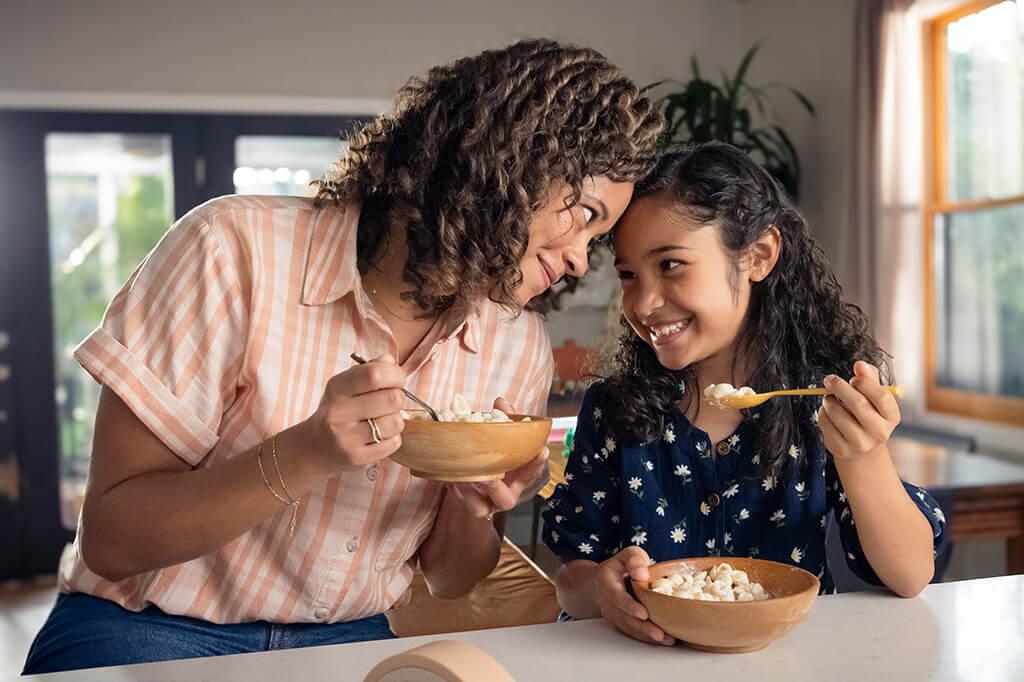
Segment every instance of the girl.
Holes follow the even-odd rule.
[[[545,510],[544,540],[562,560],[557,580],[558,599],[570,617],[604,617],[625,633],[640,640],[671,645],[674,640],[649,621],[645,609],[626,592],[624,577],[647,580],[649,562],[695,556],[748,556],[790,563],[818,574],[825,592],[833,589],[824,554],[827,515],[835,512],[849,565],[860,577],[906,597],[914,596],[932,579],[934,550],[945,526],[942,512],[924,490],[900,482],[885,444],[900,418],[897,403],[879,382],[888,377],[884,353],[868,333],[864,313],[841,300],[840,288],[800,214],[775,180],[743,152],[723,143],[670,152],[637,188],[634,200],[614,231],[615,262],[621,282],[624,329],[612,373],[586,393],[565,478]],[[836,394],[823,399],[774,399],[751,411],[721,410],[704,402],[701,388],[713,383],[748,385],[758,391],[823,384]]]
[[[462,595],[493,569],[500,551],[501,515],[546,480],[545,454],[488,486],[443,485],[415,478],[388,458],[401,445],[403,385],[439,406],[460,392],[483,410],[499,395],[524,412],[543,413],[553,374],[550,347],[539,316],[521,309],[544,303],[553,283],[585,274],[589,241],[608,231],[627,206],[635,182],[654,166],[661,118],[632,82],[594,50],[543,41],[526,41],[431,69],[401,90],[394,108],[354,135],[348,152],[320,184],[317,200],[294,197],[222,197],[191,211],[174,226],[111,303],[103,322],[74,355],[103,385],[96,421],[91,471],[76,540],[61,559],[59,600],[28,655],[27,673],[366,640],[391,636],[384,613],[403,598],[418,566],[434,596]],[[352,351],[379,360],[353,367]]]

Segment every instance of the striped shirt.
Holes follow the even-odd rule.
[[[305,198],[234,196],[211,200],[178,220],[111,302],[102,323],[77,349],[74,357],[100,382],[116,392],[141,421],[175,454],[195,468],[218,465],[314,413],[329,378],[352,366],[352,351],[371,358],[387,352],[393,342],[391,333],[362,288],[356,262],[357,206],[317,208]],[[328,478],[303,499],[294,535],[288,536],[291,508],[286,508],[212,554],[113,583],[94,574],[83,564],[77,537],[61,558],[59,585],[62,592],[88,592],[138,612],[152,603],[166,612],[222,623],[262,620],[273,622],[338,622],[379,614],[402,602],[412,579],[416,552],[432,528],[443,490],[439,484],[411,477],[408,470],[385,458],[373,466]],[[445,316],[405,363],[409,388],[433,404],[446,406],[458,392],[477,410],[488,408],[499,395],[525,413],[543,414],[553,372],[550,344],[540,317],[530,312],[515,316],[487,301],[461,320]]]

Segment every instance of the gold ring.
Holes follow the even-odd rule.
[[[384,441],[380,430],[378,426],[373,418],[367,418],[367,422],[369,426],[371,433],[371,437],[374,443],[378,444]]]

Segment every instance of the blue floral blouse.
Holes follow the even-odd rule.
[[[754,450],[758,431],[751,419],[745,419],[733,434],[714,447],[707,434],[693,426],[678,410],[665,417],[666,426],[660,438],[648,444],[624,448],[604,426],[595,393],[601,385],[591,388],[584,397],[566,470],[566,483],[558,486],[544,509],[543,540],[562,561],[585,559],[601,562],[630,544],[642,547],[654,561],[700,556],[749,556],[792,564],[816,574],[821,580],[823,593],[835,591],[826,561],[825,540],[828,513],[835,512],[847,561],[853,572],[867,583],[882,584],[865,557],[857,536],[854,519],[831,455],[826,450],[817,426],[802,432],[816,434],[815,443],[803,454],[796,444],[790,446],[783,470],[779,478],[758,474],[759,459]],[[904,483],[907,493],[931,525],[936,549],[946,526],[942,510],[923,489]]]

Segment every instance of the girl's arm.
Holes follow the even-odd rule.
[[[932,579],[934,572],[933,535],[931,525],[909,496],[895,469],[886,444],[900,417],[899,408],[893,396],[880,386],[878,369],[864,362],[857,362],[854,367],[855,376],[849,383],[835,376],[826,377],[824,385],[836,394],[824,399],[818,419],[826,447],[831,452],[854,519],[857,536],[870,566],[886,586],[895,593],[904,597],[916,596]]]

